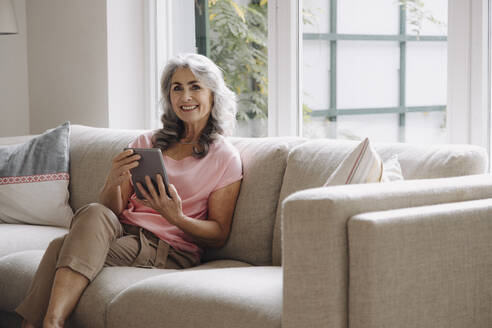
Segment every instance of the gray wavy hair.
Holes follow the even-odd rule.
[[[236,105],[236,95],[226,86],[221,69],[211,60],[203,55],[195,54],[182,54],[170,59],[163,71],[161,79],[161,85],[163,112],[161,119],[163,127],[154,134],[152,140],[154,146],[164,150],[168,148],[173,144],[178,142],[184,136],[185,130],[184,123],[178,117],[173,110],[170,98],[171,79],[175,72],[181,68],[188,68],[203,85],[211,90],[213,94],[213,103],[209,119],[198,140],[198,147],[193,147],[193,156],[197,158],[202,158],[208,153],[209,147],[212,142],[217,139],[218,135],[231,135],[235,127]]]

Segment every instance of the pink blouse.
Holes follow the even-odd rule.
[[[163,157],[167,175],[170,183],[176,187],[178,193],[182,200],[182,207],[184,215],[199,220],[207,220],[208,204],[208,199],[211,193],[241,179],[242,175],[242,164],[238,150],[223,137],[219,137],[210,147],[208,153],[203,159],[197,159],[191,156],[187,157],[179,161],[165,155]],[[120,215],[121,222],[142,227],[151,232],[176,249],[194,253],[199,258],[203,252],[195,243],[193,238],[169,222],[152,208],[141,205],[136,202],[136,195],[133,191],[126,208]],[[149,131],[130,143],[128,147],[139,148],[153,148],[151,139],[154,131]]]

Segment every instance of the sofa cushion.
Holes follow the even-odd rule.
[[[75,327],[81,327],[102,328],[107,327],[106,318],[107,307],[113,298],[122,291],[138,282],[151,277],[168,274],[177,270],[152,269],[148,269],[132,267],[104,267],[93,282],[87,287],[70,319],[70,323]],[[140,300],[137,300],[134,304],[139,306]]]
[[[109,306],[108,311],[108,327],[178,327],[182,328],[193,327],[212,327],[216,328],[225,327],[269,327],[281,327],[282,293],[282,267],[250,267],[248,268],[233,268],[173,273],[147,279],[132,286],[116,296]]]
[[[395,143],[374,143],[373,146],[384,162],[397,154],[405,179],[421,179],[449,177],[484,173],[487,168],[487,155],[485,150],[481,147],[469,145],[418,145]],[[290,152],[279,198],[280,205],[288,195],[300,190],[322,186],[338,165],[356,146],[358,141],[322,139],[324,140],[314,140],[301,144]],[[278,206],[273,241],[273,265],[281,265],[281,253],[280,224],[281,206]]]
[[[133,284],[147,278],[177,271],[175,270],[149,269],[130,267],[105,267],[91,284],[87,287],[70,319],[71,324],[76,327],[105,327],[106,313],[107,306],[116,295]],[[41,249],[10,254],[0,259],[0,305],[0,310],[11,312],[18,306],[27,293],[28,288],[44,253]],[[203,270],[216,268],[249,266],[248,264],[236,261],[222,260],[224,261],[214,261],[186,270]]]
[[[106,318],[106,312],[108,306],[116,295],[136,283],[150,277],[159,276],[165,274],[180,272],[179,270],[138,268],[134,267],[105,267],[91,284],[88,286],[80,300],[70,320],[75,327],[90,327],[92,328],[107,327]],[[203,270],[212,268],[249,266],[248,264],[235,261],[215,261],[185,270]]]
[[[67,229],[60,227],[41,226],[20,224],[0,224],[0,258],[5,255],[27,250],[45,250],[52,240],[67,233]]]
[[[7,311],[13,311],[20,303],[25,296],[35,273],[38,265],[44,253],[44,250],[29,250],[10,254],[0,258],[0,310]]]
[[[473,145],[452,145],[454,144],[440,145],[406,144],[399,143],[374,143],[373,147],[381,156],[384,161],[396,154],[400,163],[403,175],[407,179],[428,179],[452,177],[467,175],[472,175],[485,173],[488,167],[488,156],[486,150],[481,147]]]
[[[126,147],[136,137],[145,131],[133,130],[118,130],[99,128],[95,128],[73,124],[70,139],[70,172],[71,176],[70,191],[70,203],[74,211],[87,204],[98,201],[100,191],[105,182],[105,180],[111,166],[112,159]]]
[[[280,189],[286,164],[287,155],[292,144],[302,142],[298,139],[268,138],[253,139],[249,138],[229,138],[233,145],[240,151],[243,167],[243,179],[233,219],[229,238],[225,246],[220,249],[210,249],[206,251],[203,257],[205,261],[215,259],[234,259],[257,265],[271,265],[272,252],[271,252],[273,229],[276,211]]]
[[[73,214],[72,210],[68,204],[69,166],[69,140],[70,124],[67,122],[24,143],[0,147],[0,222],[7,223],[22,223],[69,227]]]

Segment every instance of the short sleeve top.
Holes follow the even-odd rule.
[[[208,200],[211,193],[241,179],[242,175],[242,164],[238,150],[221,135],[210,145],[208,154],[200,159],[189,156],[179,160],[163,155],[167,175],[170,183],[174,185],[182,201],[183,213],[187,216],[199,220],[208,220]],[[150,231],[176,249],[194,253],[198,258],[204,251],[194,242],[193,238],[177,227],[171,224],[157,212],[151,208],[142,205],[137,202],[136,194],[132,191],[126,209],[120,214],[120,218],[123,223],[139,226]],[[133,148],[153,148],[152,139],[154,131],[150,131],[136,138],[129,146]]]

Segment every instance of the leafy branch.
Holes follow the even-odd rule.
[[[235,91],[238,97],[238,111],[237,118],[244,120],[255,118],[267,118],[267,112],[268,97],[267,62],[267,0],[253,1],[247,6],[238,3],[232,0],[208,0],[211,36],[210,41],[210,58],[224,70],[224,79],[231,89]]]
[[[425,9],[425,5],[424,1],[420,0],[398,0],[398,4],[406,11],[407,15],[406,19],[410,26],[412,31],[418,36],[421,34],[423,23],[426,20],[442,28],[446,27],[446,24],[438,19],[429,11]]]

